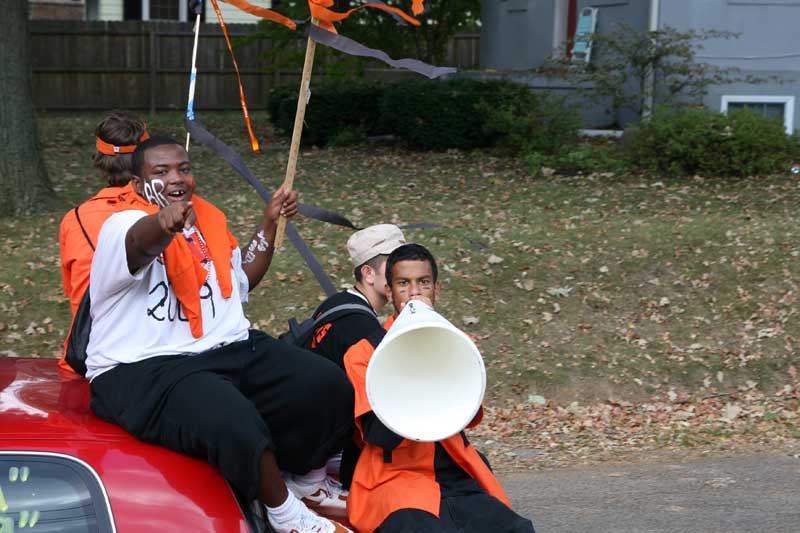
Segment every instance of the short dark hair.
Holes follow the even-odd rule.
[[[95,136],[108,143],[117,146],[125,146],[136,145],[146,129],[144,122],[133,114],[125,111],[116,110],[109,113],[98,125],[95,130]],[[93,157],[93,164],[107,181],[110,186],[124,186],[131,180],[131,161],[132,157],[130,153],[121,153],[114,155],[109,155],[96,151]]]
[[[391,287],[393,274],[392,269],[395,264],[402,261],[410,261],[412,260],[429,262],[433,275],[434,284],[438,279],[438,269],[436,261],[430,251],[423,246],[415,243],[408,243],[397,248],[388,256],[386,267],[386,282]]]
[[[378,270],[382,261],[383,261],[389,256],[386,254],[380,254],[357,266],[354,270],[354,276],[357,282],[361,282],[363,279],[363,275],[361,271],[362,267],[366,265],[371,267],[374,270]]]
[[[171,137],[155,135],[149,138],[149,139],[138,144],[132,155],[131,169],[134,175],[141,176],[141,172],[144,164],[144,156],[147,150],[163,145],[174,144],[183,148],[183,145]]]

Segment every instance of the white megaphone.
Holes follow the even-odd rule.
[[[368,399],[373,411],[383,424],[399,435],[412,440],[429,442],[442,440],[458,433],[468,425],[481,407],[486,385],[486,373],[481,354],[472,340],[426,304],[410,299],[370,359],[366,374],[366,384]]]

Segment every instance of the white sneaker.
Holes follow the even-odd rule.
[[[327,460],[326,465],[326,472],[328,475],[339,476],[343,452],[340,451],[336,454],[332,456]]]
[[[276,533],[354,533],[352,530],[336,522],[320,516],[303,505],[303,510],[295,518],[284,523],[278,523],[273,520],[272,516],[268,515],[269,524]]]
[[[335,516],[346,516],[346,510],[348,493],[339,482],[327,476],[322,482],[312,485],[305,485],[298,480],[298,476],[287,474],[284,480],[288,489],[310,509],[325,514]]]

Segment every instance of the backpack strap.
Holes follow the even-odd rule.
[[[91,248],[94,253],[95,247],[90,238],[80,218],[79,213],[79,205],[74,208],[76,219],[80,227],[87,242]]]
[[[364,304],[352,303],[336,305],[335,306],[316,317],[314,320],[312,328],[315,329],[328,318],[340,314],[342,316],[356,313],[367,314],[377,319],[377,315],[372,308]]]
[[[289,331],[279,337],[289,343],[299,346],[304,346],[322,322],[335,320],[353,314],[362,314],[370,316],[377,320],[377,315],[372,308],[365,304],[355,303],[347,303],[338,305],[318,315],[316,309],[312,316],[299,323],[295,318],[289,319]]]

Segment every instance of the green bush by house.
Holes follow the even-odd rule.
[[[587,175],[595,173],[610,173],[615,174],[626,170],[626,164],[615,140],[611,141],[584,141],[578,143],[562,145],[556,154],[548,154],[538,151],[527,152],[522,156],[522,161],[529,173],[534,176],[541,175],[545,168],[549,168],[561,174],[578,175]]]
[[[576,115],[554,99],[533,92],[523,85],[501,80],[482,81],[463,78],[447,80],[412,80],[382,85],[369,82],[342,82],[321,84],[313,89],[312,104],[307,108],[303,139],[304,144],[339,144],[358,140],[371,135],[394,134],[410,147],[437,150],[453,148],[464,149],[497,146],[508,147],[513,153],[524,153],[534,150],[553,154],[567,143],[573,142],[577,135],[578,123]],[[268,108],[274,124],[286,134],[291,134],[297,100],[296,89],[279,88],[269,95]]]
[[[640,123],[632,131],[632,137],[625,147],[625,156],[632,165],[647,171],[664,175],[679,176],[691,175],[740,177],[772,174],[786,169],[797,152],[797,140],[786,135],[783,124],[746,110],[733,111],[726,115],[707,109],[679,108],[672,110],[660,110],[649,121]]]
[[[375,82],[333,82],[311,88],[313,105],[309,105],[306,110],[302,142],[311,145],[326,145],[337,139],[350,139],[357,140],[366,136],[380,134],[379,113],[378,103],[383,88]],[[292,133],[296,112],[298,92],[297,87],[280,87],[270,93],[267,103],[267,107],[274,125],[288,135]]]

